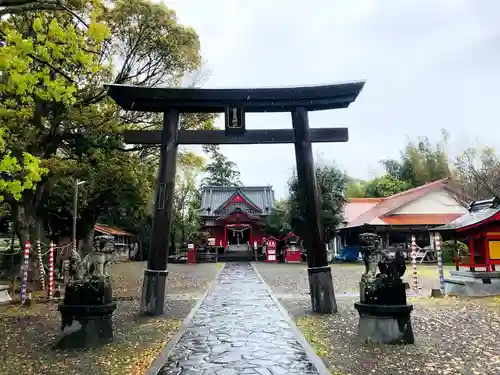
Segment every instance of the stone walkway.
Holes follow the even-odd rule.
[[[294,333],[269,294],[265,285],[249,263],[228,263],[219,276],[218,283],[203,302],[159,373],[163,375],[195,374],[204,375],[226,375],[241,374],[274,375],[288,374],[317,375],[317,371],[310,361]]]

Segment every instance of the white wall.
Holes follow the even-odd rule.
[[[406,214],[457,214],[466,213],[467,209],[459,204],[453,197],[452,194],[445,189],[432,192],[412,202],[391,213],[395,215]]]

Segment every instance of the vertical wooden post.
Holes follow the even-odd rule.
[[[332,282],[331,270],[328,264],[323,231],[319,216],[319,199],[316,181],[313,156],[309,130],[308,115],[306,109],[301,106],[292,110],[292,121],[295,137],[295,149],[301,213],[304,230],[304,240],[307,252],[308,271],[312,309],[316,313],[327,313],[338,312]]]
[[[164,311],[166,280],[168,274],[167,267],[170,240],[171,222],[177,158],[179,114],[178,110],[170,109],[164,113],[164,118],[160,154],[160,163],[156,185],[156,194],[151,242],[149,250],[147,266],[144,275],[140,312],[145,315],[155,316],[162,315]]]
[[[470,235],[469,240],[469,268],[471,272],[475,272],[475,249],[474,236],[472,235]]]

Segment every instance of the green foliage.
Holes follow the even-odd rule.
[[[24,190],[29,189],[34,190],[37,184],[42,178],[48,172],[46,168],[41,168],[38,159],[32,155],[26,152],[22,154],[22,161],[18,161],[16,157],[12,156],[11,152],[6,150],[5,146],[5,142],[2,136],[4,131],[0,128],[0,202],[4,201],[6,197],[11,197],[16,201],[20,199]]]
[[[228,158],[217,149],[213,149],[211,157],[211,162],[207,164],[205,171],[209,175],[203,179],[202,186],[241,186],[240,173],[236,168],[237,167],[235,163],[228,160]]]
[[[427,137],[419,137],[416,142],[409,142],[401,154],[401,160],[388,159],[381,162],[384,166],[386,173],[397,179],[408,183],[410,187],[417,187],[427,183],[451,176],[448,157],[446,151],[446,147],[448,136],[445,130],[442,130],[442,137],[440,141],[432,145]]]
[[[362,198],[366,196],[366,181],[355,179],[348,176],[346,176],[346,187],[347,185],[346,192],[348,197],[351,198]]]
[[[333,238],[336,228],[343,220],[343,209],[344,205],[347,201],[346,190],[346,174],[333,164],[329,165],[323,165],[317,164],[315,167],[316,180],[321,204],[320,209],[320,214],[325,235],[325,240],[328,241]],[[300,191],[297,177],[295,173],[289,181],[289,200],[290,218],[296,218],[300,217],[301,205],[307,202],[308,198]],[[292,228],[300,237],[301,233],[300,228]]]
[[[185,152],[181,159],[180,169],[177,174],[174,201],[171,231],[171,246],[174,250],[177,244],[183,244],[189,242],[197,242],[200,232],[200,222],[198,212],[201,206],[201,195],[196,186],[196,182],[204,167],[203,159],[198,156],[194,155],[187,156]]]
[[[461,257],[462,256],[467,256],[469,253],[468,246],[462,242],[458,241],[450,240],[449,241],[445,241],[441,244],[441,248],[443,255],[443,262],[448,263],[455,263],[455,258],[459,253]]]
[[[263,220],[262,225],[264,232],[269,235],[279,238],[285,235],[289,232],[291,228],[290,223],[290,216],[288,212],[288,202],[284,200],[276,202],[276,206],[272,209],[267,217]]]
[[[392,159],[388,159],[380,161],[386,172],[384,175],[365,182],[348,179],[348,188],[347,193],[350,198],[365,197],[385,197],[393,195],[411,188],[420,186],[430,182],[449,177],[453,177],[446,150],[448,135],[446,131],[442,130],[442,139],[433,145],[427,137],[420,137],[415,141],[410,141],[401,153],[400,160]]]
[[[387,197],[401,192],[406,190],[410,188],[410,184],[408,182],[398,179],[388,173],[380,177],[374,179],[370,181],[364,186],[365,190],[365,197]]]
[[[20,202],[26,215],[20,228],[28,231],[35,221],[33,214],[44,220],[47,230],[55,234],[69,234],[71,230],[71,214],[73,185],[74,177],[88,182],[80,187],[78,232],[80,237],[86,237],[97,220],[131,230],[147,227],[150,223],[152,195],[157,165],[157,153],[138,148],[123,152],[124,146],[119,132],[125,129],[151,129],[161,124],[160,116],[122,111],[107,97],[103,83],[123,83],[149,85],[176,85],[185,73],[198,69],[200,64],[199,40],[194,30],[178,23],[175,13],[165,5],[142,0],[121,0],[111,3],[94,0],[68,10],[21,12],[0,21],[0,36],[5,44],[0,50],[0,90],[2,98],[0,102],[0,128],[5,130],[5,154],[24,161],[28,178],[22,182],[36,181],[34,163],[26,164],[30,154],[40,159],[40,164],[51,171],[37,186],[37,194],[22,194]],[[213,115],[186,115],[181,119],[183,128],[209,128],[213,122]],[[187,152],[180,154],[179,163],[183,165],[199,165],[203,158]],[[6,159],[7,167],[12,168],[10,159]]]

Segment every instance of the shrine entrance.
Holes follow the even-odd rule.
[[[164,310],[166,284],[173,195],[175,183],[178,145],[223,144],[274,144],[293,143],[295,147],[296,162],[300,196],[305,198],[300,203],[301,216],[299,220],[303,228],[305,248],[307,252],[308,272],[312,310],[316,313],[331,313],[337,311],[330,266],[328,264],[323,231],[319,216],[319,200],[315,177],[312,142],[348,142],[348,128],[309,128],[308,111],[347,108],[357,97],[364,85],[364,81],[330,85],[280,88],[232,89],[209,89],[149,87],[113,84],[106,86],[109,95],[125,110],[144,112],[162,112],[164,116],[163,129],[156,131],[126,131],[123,138],[127,144],[160,146],[160,156],[151,241],[142,289],[141,313],[149,315],[162,315]],[[252,113],[275,112],[290,112],[293,129],[246,130],[245,117],[246,112]],[[179,128],[180,113],[225,113],[225,130],[183,130]]]
[[[236,246],[244,245],[252,243],[251,232],[252,230],[251,225],[243,224],[229,224],[225,226],[227,242],[230,245],[238,245]]]

